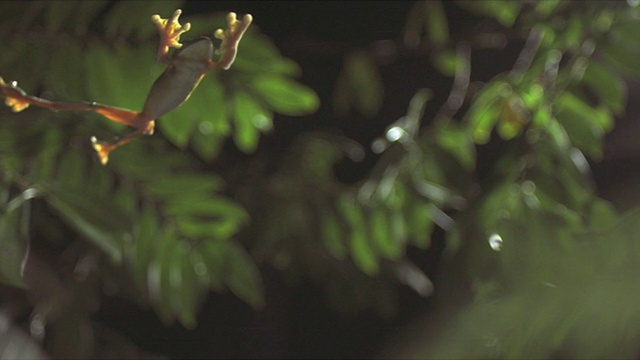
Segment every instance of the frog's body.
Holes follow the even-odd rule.
[[[90,111],[98,113],[113,121],[134,127],[138,130],[114,143],[101,142],[92,137],[93,145],[103,164],[107,164],[109,153],[114,149],[141,135],[149,135],[153,133],[155,120],[176,108],[186,101],[208,71],[220,67],[227,70],[235,59],[238,44],[244,33],[252,21],[251,15],[245,15],[242,21],[237,20],[235,13],[230,13],[227,18],[229,29],[225,31],[221,29],[216,31],[215,37],[222,40],[220,51],[222,55],[218,63],[211,60],[214,50],[213,43],[208,37],[201,37],[183,46],[179,41],[180,35],[189,30],[190,24],[180,25],[177,20],[182,11],[176,10],[171,19],[161,19],[157,14],[152,17],[153,22],[157,27],[161,38],[157,61],[168,64],[167,68],[152,86],[141,112],[94,103],[77,103],[55,102],[29,95],[19,88],[16,83],[6,84],[0,77],[0,88],[8,106],[12,107],[13,111],[20,111],[31,105],[43,107],[55,111]],[[167,56],[170,47],[178,48],[171,57]]]
[[[154,83],[147,98],[140,116],[147,118],[150,120],[158,118],[176,108],[189,98],[194,89],[195,89],[210,67],[209,63],[213,53],[213,43],[209,38],[203,37],[177,50],[174,54],[168,67],[158,79]]]

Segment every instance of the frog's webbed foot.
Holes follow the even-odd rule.
[[[169,19],[163,19],[157,14],[152,16],[151,19],[157,29],[160,36],[160,43],[158,51],[158,61],[165,61],[167,58],[167,54],[169,50],[169,47],[178,48],[182,47],[179,37],[190,29],[190,23],[186,23],[182,26],[178,21],[178,19],[181,14],[181,10],[177,9]]]
[[[228,30],[218,29],[214,34],[214,36],[222,41],[220,49],[216,50],[216,53],[221,55],[220,60],[216,63],[212,62],[211,67],[221,67],[225,70],[229,68],[234,61],[237,53],[237,47],[242,37],[250,25],[253,19],[250,14],[245,14],[242,20],[238,20],[235,13],[232,12],[227,15]]]
[[[102,165],[106,165],[109,159],[109,156],[112,151],[121,146],[138,137],[146,135],[152,135],[154,131],[155,123],[154,121],[149,121],[144,127],[140,127],[137,131],[131,133],[117,141],[113,142],[109,142],[101,141],[97,140],[95,136],[91,138],[92,145],[98,156]]]
[[[10,84],[5,83],[2,77],[0,77],[0,95],[5,96],[5,104],[11,108],[13,112],[19,112],[27,108],[31,103],[29,97],[23,90],[18,87],[16,82],[13,82]]]
[[[98,156],[102,165],[106,165],[109,159],[110,152],[116,148],[116,145],[114,144],[102,141],[98,141],[94,135],[91,139],[92,145]]]

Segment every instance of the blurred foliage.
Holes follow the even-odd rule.
[[[80,114],[53,114],[34,109],[16,115],[2,108],[0,127],[0,178],[1,202],[0,223],[2,256],[0,278],[4,284],[26,288],[35,293],[43,291],[25,275],[32,269],[46,266],[30,264],[41,255],[27,252],[31,242],[43,241],[70,248],[80,239],[92,245],[83,251],[91,255],[88,271],[114,287],[119,293],[143,305],[150,304],[168,325],[177,319],[184,327],[194,328],[199,306],[209,290],[224,292],[228,289],[256,310],[264,306],[263,284],[257,265],[237,238],[238,231],[250,221],[247,211],[225,194],[222,178],[201,168],[216,157],[224,138],[231,136],[239,149],[250,154],[256,149],[260,133],[271,131],[273,114],[302,115],[313,112],[319,105],[316,94],[293,79],[301,74],[297,64],[281,56],[268,39],[253,29],[244,37],[235,68],[227,73],[207,76],[185,106],[160,120],[158,135],[121,151],[107,168],[100,166],[91,155],[86,141],[92,132],[123,131],[123,126]],[[5,4],[12,11],[3,11],[1,73],[30,92],[63,101],[93,100],[139,110],[150,86],[163,69],[154,63],[156,31],[150,21],[151,11],[168,16],[182,3],[168,0],[150,9],[146,2],[70,2]],[[90,336],[73,344],[61,337],[51,337],[50,349],[56,357],[88,356],[97,348]],[[212,35],[216,29],[226,25],[223,14],[185,17],[194,26],[189,36]],[[44,320],[48,333],[72,335],[68,318],[52,315]],[[35,303],[32,318],[68,311],[71,305],[58,303],[56,309],[42,310],[39,305],[59,296],[54,290]],[[39,238],[35,226],[44,226],[49,232],[75,234],[71,239]],[[99,288],[72,289],[72,297],[100,296]],[[66,278],[55,280],[65,287],[78,287],[85,279]],[[95,308],[80,309],[86,322]],[[64,347],[70,345],[85,350],[80,352]],[[174,146],[194,151],[178,152]],[[81,253],[76,261],[85,261]]]
[[[358,143],[341,136],[320,131],[300,134],[277,164],[258,164],[227,175],[213,170],[225,139],[230,138],[241,153],[252,154],[257,150],[261,134],[272,132],[274,115],[305,116],[321,106],[314,91],[297,81],[302,71],[252,25],[239,47],[238,58],[229,71],[208,74],[186,104],[159,120],[157,133],[116,150],[105,168],[92,155],[88,136],[124,129],[95,115],[60,113],[31,108],[19,114],[0,109],[0,280],[5,286],[25,289],[30,295],[28,330],[55,357],[146,357],[120,335],[91,321],[103,295],[117,295],[153,309],[167,325],[176,321],[188,328],[195,328],[199,309],[208,292],[230,292],[258,311],[266,305],[260,266],[273,266],[292,281],[308,278],[320,285],[334,308],[353,313],[372,308],[388,318],[398,313],[398,289],[406,285],[424,298],[436,293],[436,319],[420,326],[426,329],[413,344],[392,351],[394,356],[423,358],[630,357],[637,354],[640,309],[632,299],[640,291],[632,275],[637,271],[637,210],[621,216],[595,193],[588,163],[602,158],[602,139],[626,107],[626,77],[639,77],[638,8],[621,2],[487,1],[436,2],[417,2],[409,15],[399,47],[427,55],[435,70],[452,80],[452,89],[445,103],[434,105],[434,91],[423,87],[407,100],[407,110],[370,144],[377,164],[362,180],[350,185],[338,180],[333,167],[341,161],[360,161],[371,154]],[[179,2],[76,2],[7,2],[0,13],[0,75],[38,96],[65,101],[89,100],[138,110],[163,66],[154,65],[156,33],[148,19],[153,12],[165,16],[183,4]],[[337,116],[376,117],[385,101],[384,80],[373,55],[363,48],[347,52],[330,103]],[[488,79],[476,80],[473,58],[477,53],[501,44],[522,47],[511,68],[495,70]],[[423,271],[430,265],[411,262],[407,252],[433,249],[432,235],[437,226],[447,235],[442,267],[435,285]],[[210,35],[225,23],[221,15],[182,16],[193,27],[183,38]],[[483,19],[481,28],[454,33],[446,10],[451,6]],[[481,174],[478,154],[487,144],[498,142],[503,147]],[[0,333],[0,353],[12,350]],[[39,345],[25,345],[25,349],[39,354]],[[425,113],[437,106],[436,115],[427,119]],[[125,354],[109,353],[119,346]]]
[[[382,105],[384,95],[382,80],[380,76],[378,68],[367,52],[361,51],[354,51],[346,57],[342,72],[336,82],[333,97],[333,107],[336,114],[345,116],[349,113],[348,110],[352,107],[360,114],[368,118],[375,116]]]
[[[621,217],[610,204],[598,197],[592,184],[589,161],[602,159],[602,137],[613,128],[614,116],[623,114],[626,100],[625,78],[636,78],[637,42],[640,14],[635,6],[619,2],[517,2],[483,1],[455,3],[469,11],[498,20],[491,36],[502,34],[507,39],[520,38],[522,50],[514,65],[478,86],[469,86],[468,108],[461,116],[461,123],[476,144],[482,145],[499,136],[506,144],[481,191],[470,202],[469,207],[454,216],[455,224],[447,233],[444,263],[435,311],[419,334],[404,334],[410,339],[387,349],[392,356],[418,358],[630,358],[638,356],[639,308],[632,299],[640,291],[633,275],[637,272],[637,209]],[[435,65],[445,75],[459,76],[441,60],[454,57],[434,55]],[[449,51],[436,40],[442,37],[430,35],[428,41],[436,53]],[[427,34],[436,30],[429,26]]]

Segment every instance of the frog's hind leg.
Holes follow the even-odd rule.
[[[147,122],[147,126],[139,129],[127,135],[121,139],[115,142],[111,142],[99,141],[94,137],[91,138],[92,144],[99,157],[102,164],[104,165],[108,163],[110,153],[117,148],[140,136],[149,135],[153,134],[155,123],[153,120]]]
[[[14,82],[7,84],[0,76],[0,92],[5,98],[5,103],[15,112],[19,112],[25,109],[31,105],[48,109],[55,112],[62,111],[72,111],[95,112],[104,116],[110,120],[140,129],[146,127],[147,120],[143,120],[138,112],[130,110],[100,104],[93,102],[63,102],[53,101],[34,96],[28,94]]]
[[[153,120],[137,112],[131,110],[100,104],[93,102],[56,102],[30,95],[23,90],[14,82],[7,84],[0,76],[0,95],[4,96],[6,104],[11,107],[14,112],[19,112],[32,105],[48,109],[55,112],[62,111],[75,111],[94,112],[103,115],[109,120],[137,128],[136,131],[113,143],[98,141],[93,137],[92,142],[102,164],[107,164],[110,152],[135,138],[140,136],[153,134],[155,124]]]
[[[134,127],[138,129],[145,128],[149,120],[143,119],[140,113],[131,110],[95,103],[90,103],[86,105],[91,108],[86,110],[95,112],[104,116],[108,119],[112,121]]]

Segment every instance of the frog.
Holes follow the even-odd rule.
[[[177,8],[170,17],[165,19],[156,14],[151,17],[161,39],[156,56],[156,62],[167,65],[166,69],[155,81],[151,87],[141,111],[135,111],[123,108],[91,102],[71,102],[53,101],[30,95],[18,86],[16,80],[8,83],[0,76],[0,95],[5,96],[5,103],[15,112],[22,111],[31,105],[48,109],[52,111],[73,111],[98,113],[109,120],[135,128],[135,131],[114,142],[99,141],[95,136],[90,139],[102,165],[108,164],[110,153],[114,150],[136,138],[154,133],[155,121],[164,115],[182,105],[191,95],[208,72],[215,69],[228,70],[235,61],[240,41],[252,22],[253,16],[247,13],[240,21],[235,12],[230,12],[226,17],[228,28],[215,30],[214,37],[222,41],[216,52],[221,57],[216,61],[212,60],[214,49],[213,41],[207,37],[203,36],[191,41],[180,42],[180,36],[190,30],[190,23],[180,24],[178,19],[183,12]],[[176,49],[170,54],[170,48]]]

